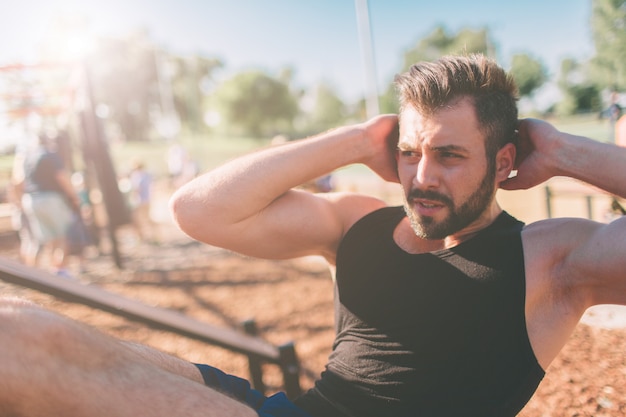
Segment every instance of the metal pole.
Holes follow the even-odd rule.
[[[360,42],[366,78],[366,105],[367,117],[370,118],[379,114],[380,110],[379,111],[378,93],[376,77],[376,68],[372,43],[372,37],[369,16],[368,4],[367,0],[355,0],[355,5],[357,17],[357,22],[360,38]]]
[[[250,375],[254,388],[259,391],[263,393],[266,391],[266,387],[263,381],[263,373],[261,363],[257,357],[253,355],[248,356],[249,365],[249,369]],[[253,319],[249,319],[243,322],[243,331],[249,335],[256,337],[258,335],[255,321]]]
[[[293,343],[289,343],[279,346],[280,362],[280,366],[282,370],[286,394],[290,398],[294,398],[300,395],[302,392],[299,381],[300,368],[298,359],[295,351],[295,347]]]
[[[552,193],[550,187],[546,185],[545,188],[546,204],[547,212],[547,216],[548,218],[552,218]]]
[[[585,198],[586,199],[587,215],[588,219],[592,220],[593,218],[593,197],[590,195],[586,195]]]
[[[89,158],[95,169],[97,179],[103,195],[103,200],[107,216],[109,236],[111,240],[113,258],[117,267],[122,270],[122,261],[115,232],[117,227],[131,222],[131,214],[119,189],[114,165],[101,127],[95,112],[95,103],[92,82],[88,65],[85,61],[83,65],[86,106],[82,114],[82,118],[84,133],[83,142],[88,149]]]

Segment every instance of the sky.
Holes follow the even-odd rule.
[[[295,69],[295,81],[306,87],[322,81],[331,84],[345,99],[357,99],[367,93],[367,80],[357,21],[355,0],[44,0],[0,0],[0,65],[15,62],[37,62],[37,46],[49,34],[50,23],[55,17],[70,14],[83,16],[88,20],[90,35],[120,37],[140,28],[146,30],[157,45],[173,53],[184,55],[196,53],[221,59],[225,65],[223,76],[246,69],[254,68],[266,70],[277,75],[282,68],[289,67]],[[560,61],[567,57],[586,59],[592,56],[593,48],[589,23],[591,0],[528,0],[513,2],[498,0],[467,1],[459,0],[369,0],[369,18],[376,84],[382,92],[402,65],[402,54],[441,23],[452,33],[466,27],[478,29],[488,25],[498,50],[498,61],[506,68],[513,54],[522,52],[529,53],[544,62],[553,74],[558,71]]]

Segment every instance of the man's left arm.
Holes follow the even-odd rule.
[[[576,291],[566,291],[586,307],[597,304],[626,304],[626,215],[608,224],[595,222],[584,219],[555,219],[541,223],[547,226],[540,240],[549,246],[552,268],[550,275],[561,287]],[[538,120],[528,119],[520,122],[518,152],[516,163],[517,175],[501,184],[504,189],[525,189],[538,185],[554,176],[566,176],[582,181],[618,196],[626,197],[626,148],[600,142],[587,138],[558,131],[551,124]],[[531,229],[545,227],[531,224]]]
[[[519,140],[516,163],[517,175],[502,183],[501,187],[508,190],[523,189],[528,189],[556,176],[565,176],[580,180],[618,196],[626,198],[626,148],[604,143],[587,138],[559,131],[550,124],[546,122],[534,119],[525,119],[520,122],[519,129]]]

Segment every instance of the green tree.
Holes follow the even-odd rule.
[[[294,118],[298,115],[299,109],[297,100],[290,90],[289,85],[280,80],[260,71],[249,71],[239,73],[219,85],[214,95],[215,106],[220,115],[221,121],[231,133],[239,133],[255,137],[272,136],[276,134],[292,131]]]
[[[389,113],[399,113],[399,102],[396,89],[394,85],[390,84],[386,91],[380,96],[379,100],[379,104],[380,110],[382,114]]]
[[[488,28],[484,27],[476,29],[468,28],[464,28],[455,33],[450,33],[443,25],[439,25],[434,28],[432,32],[425,37],[421,39],[412,47],[406,50],[404,54],[402,69],[401,67],[399,72],[405,72],[414,64],[421,61],[432,61],[449,54],[480,53],[490,56],[495,56],[495,44],[492,39]],[[398,104],[397,95],[393,83],[390,83],[387,89],[379,98],[381,112],[386,113],[394,113],[398,111]]]
[[[315,93],[315,100],[313,108],[308,117],[309,121],[307,130],[313,132],[318,132],[326,130],[341,124],[346,120],[347,114],[346,106],[333,89],[328,84],[322,83],[317,86]]]
[[[210,58],[197,55],[187,57],[174,56],[170,57],[170,62],[173,67],[173,72],[171,80],[174,104],[177,112],[180,116],[184,125],[194,132],[202,131],[206,125],[204,122],[204,114],[207,109],[205,103],[205,98],[216,86],[215,75],[216,71],[224,67],[221,60],[214,58]]]
[[[591,75],[595,83],[602,87],[620,90],[626,90],[626,0],[592,0],[592,8],[591,27],[596,53],[592,60]]]
[[[580,63],[573,59],[568,58],[562,61],[558,83],[559,88],[563,94],[563,98],[557,103],[556,108],[557,113],[563,115],[569,115],[581,112],[593,112],[601,110],[600,90],[597,85],[590,80],[588,74],[588,66]]]
[[[493,44],[487,27],[476,29],[464,28],[455,33],[449,33],[444,26],[439,25],[428,35],[419,41],[416,45],[405,52],[402,71],[406,71],[415,63],[421,61],[431,61],[448,54],[475,53],[482,53],[488,56],[494,56]]]
[[[546,82],[548,77],[546,68],[542,62],[527,54],[517,54],[512,57],[510,72],[518,85],[520,96],[526,96],[530,97],[534,92]]]

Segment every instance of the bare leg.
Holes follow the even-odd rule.
[[[199,383],[201,378],[194,366],[181,360],[150,349],[118,341],[82,324],[44,310],[30,303],[16,300],[0,300],[0,415],[13,417],[88,416],[150,417],[165,416],[204,417],[211,416],[254,417],[257,413],[246,406]]]
[[[56,271],[64,269],[67,267],[68,255],[67,257],[68,249],[68,243],[67,238],[63,237],[61,238],[57,238],[50,242],[51,250],[51,267]]]

